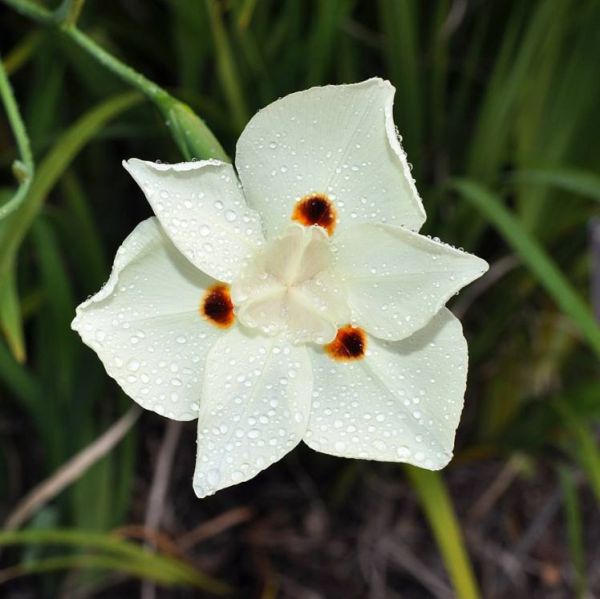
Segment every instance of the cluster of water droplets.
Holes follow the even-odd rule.
[[[87,343],[100,355],[109,374],[119,382],[125,392],[146,408],[171,418],[192,419],[197,416],[205,365],[204,354],[219,332],[200,318],[197,309],[198,299],[205,291],[211,280],[182,258],[158,227],[155,221],[145,221],[122,245],[116,257],[114,270],[108,283],[96,297],[88,300],[86,308],[80,308],[74,325]],[[156,281],[155,272],[162,272],[162,281]]]
[[[459,417],[466,376],[466,348],[457,322],[443,311],[424,329],[406,340],[392,343],[371,338],[367,360],[343,363],[330,362],[323,360],[313,363],[314,384],[310,427],[304,440],[315,449],[343,456],[395,461],[406,461],[430,468],[440,468],[450,459],[454,432]]]
[[[472,255],[440,242],[438,238],[430,239],[415,233],[373,225],[366,228],[358,228],[349,235],[338,240],[337,267],[345,275],[352,293],[361,298],[354,310],[354,318],[368,322],[372,333],[385,339],[406,337],[426,325],[429,321],[459,289],[482,274],[488,268],[485,262]],[[375,312],[370,306],[379,306]]]
[[[231,165],[215,164],[189,164],[186,168],[165,166],[156,171],[147,163],[138,161],[129,167],[163,226],[179,249],[190,261],[219,280],[229,281],[236,275],[241,261],[249,256],[253,248],[263,240],[260,220],[257,214],[247,206],[239,182]],[[197,185],[198,175],[194,170],[202,170],[202,186]]]
[[[198,458],[194,480],[195,491],[201,496],[211,494],[220,487],[246,480],[287,453],[300,441],[308,416],[310,398],[305,387],[310,384],[311,372],[305,354],[298,349],[276,340],[262,337],[250,339],[238,335],[239,344],[223,346],[217,344],[210,354],[205,385],[206,393],[199,418],[198,439]]]
[[[237,144],[236,165],[245,190],[253,206],[277,216],[267,226],[278,226],[289,214],[289,207],[297,199],[310,192],[327,193],[340,209],[339,216],[341,226],[358,222],[386,222],[418,230],[425,217],[405,154],[400,145],[392,119],[390,89],[376,82],[371,82],[358,92],[328,91],[313,99],[288,97],[271,105],[252,119]],[[323,110],[326,101],[334,110]],[[315,115],[309,119],[298,115]],[[327,94],[332,94],[329,101],[324,99]]]

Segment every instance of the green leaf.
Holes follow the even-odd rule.
[[[36,408],[42,398],[42,390],[40,385],[34,374],[30,373],[23,365],[16,360],[14,352],[9,350],[5,344],[0,343],[0,379],[4,385],[10,392],[9,397],[20,401],[24,408],[30,413],[30,417],[35,418]]]
[[[98,228],[91,210],[89,198],[86,192],[73,172],[68,171],[62,179],[61,191],[66,201],[66,210],[60,213],[58,218],[62,227],[61,236],[66,246],[74,248],[73,259],[76,264],[78,280],[82,282],[86,293],[91,294],[105,281],[109,270],[109,265]]]
[[[442,555],[444,562],[449,573],[458,599],[478,599],[480,595],[472,567],[469,560],[462,533],[447,488],[441,475],[437,472],[429,471],[406,465],[405,471],[416,493]]]
[[[597,441],[587,422],[583,421],[565,400],[558,399],[554,405],[564,424],[570,432],[575,445],[575,454],[581,466],[585,471],[598,502],[600,502],[600,452]]]
[[[594,173],[584,170],[569,168],[554,168],[549,170],[540,169],[536,170],[518,171],[513,174],[509,177],[509,182],[530,183],[548,186],[552,186],[568,192],[584,196],[600,202],[600,176]]]
[[[71,569],[100,570],[133,576],[167,586],[171,586],[181,584],[178,578],[170,575],[163,570],[137,561],[129,560],[118,557],[103,555],[83,554],[81,555],[66,555],[40,559],[36,558],[24,561],[17,565],[0,570],[0,585],[16,578],[30,574],[40,574]]]
[[[329,71],[337,56],[335,45],[342,23],[353,8],[354,0],[331,0],[317,3],[312,14],[313,21],[306,46],[307,86],[321,85],[327,82]]]
[[[15,355],[22,358],[24,354],[19,345],[19,337],[22,341],[22,327],[17,312],[16,294],[12,296],[5,289],[10,283],[11,274],[16,256],[23,239],[32,224],[48,194],[79,151],[112,119],[142,100],[138,93],[127,93],[108,99],[89,111],[71,126],[58,140],[40,165],[24,201],[12,212],[0,221],[0,296],[2,300],[0,315],[3,329],[8,332]]]
[[[451,182],[450,186],[458,192],[482,214],[490,224],[492,224],[528,267],[538,281],[554,299],[558,305],[578,327],[582,335],[600,357],[600,328],[591,311],[567,279],[536,240],[525,230],[521,224],[502,203],[501,199],[476,182],[464,179],[458,179]]]
[[[22,318],[17,289],[15,267],[12,261],[7,266],[4,272],[4,277],[0,283],[0,324],[4,335],[11,351],[17,361],[23,363],[26,359],[26,352],[24,338]]]
[[[40,317],[47,340],[46,347],[52,344],[53,350],[50,356],[45,351],[42,359],[43,369],[47,374],[45,385],[48,396],[54,396],[57,402],[64,403],[69,396],[72,381],[76,338],[69,326],[75,311],[75,301],[73,296],[70,278],[60,251],[55,233],[46,218],[39,218],[33,224],[31,232],[43,287],[52,292],[46,295],[43,312]],[[50,391],[55,390],[54,395]]]
[[[189,106],[177,100],[171,98],[160,102],[160,106],[169,128],[183,156],[186,160],[215,158],[222,161],[229,162],[229,158],[216,138],[201,119],[197,116]]]
[[[110,562],[111,568],[116,567],[117,562],[121,562],[125,570],[129,569],[129,573],[136,572],[139,576],[154,579],[158,576],[163,577],[162,581],[168,581],[172,584],[183,584],[196,587],[217,594],[223,594],[231,590],[227,585],[206,575],[177,559],[165,555],[149,552],[137,545],[110,534],[94,533],[77,530],[55,529],[53,530],[24,530],[13,532],[0,532],[0,545],[63,545],[80,548],[86,548],[106,553],[106,559],[115,560]]]
[[[418,17],[420,3],[413,0],[379,0],[378,4],[381,28],[384,35],[384,58],[387,62],[392,81],[396,86],[395,112],[399,129],[402,133],[405,147],[412,163],[416,164],[415,177],[419,171],[420,165],[419,155],[422,141],[422,88],[418,54],[419,50],[418,38],[419,34]]]
[[[573,474],[569,469],[563,466],[559,470],[560,479],[564,500],[564,504],[565,518],[567,526],[567,534],[569,549],[575,572],[575,579],[576,595],[578,599],[584,599],[587,595],[587,587],[585,563],[586,563],[583,527],[583,517],[579,500],[578,493]]]
[[[219,79],[233,119],[240,132],[249,119],[249,115],[238,68],[235,62],[228,35],[223,19],[221,5],[215,0],[205,0],[214,41]]]

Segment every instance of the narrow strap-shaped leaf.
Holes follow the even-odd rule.
[[[15,259],[22,241],[48,194],[68,166],[80,150],[112,119],[141,100],[141,95],[132,92],[108,99],[92,109],[78,120],[62,135],[42,162],[24,199],[15,210],[0,221],[0,320],[14,355],[21,360],[25,358],[20,310],[17,299],[15,281],[11,282]]]
[[[198,587],[216,594],[222,594],[230,590],[227,585],[204,574],[178,559],[164,555],[147,552],[136,544],[126,541],[114,535],[74,530],[57,529],[35,530],[31,529],[12,532],[0,532],[0,545],[60,545],[97,550],[106,553],[106,557],[129,564],[133,567],[159,571],[161,576],[169,577],[174,583],[185,584]]]
[[[594,173],[580,169],[568,168],[554,168],[550,170],[539,169],[533,170],[519,171],[515,173],[510,177],[509,181],[531,183],[556,187],[568,192],[581,195],[600,202],[600,176]]]
[[[501,235],[520,257],[540,283],[553,298],[566,315],[577,325],[581,333],[596,353],[600,357],[600,328],[588,306],[576,291],[568,280],[540,245],[503,204],[499,197],[477,183],[466,179],[459,179],[451,182],[451,187],[460,193],[462,197],[472,204]]]
[[[583,519],[578,493],[573,474],[567,467],[564,466],[559,469],[560,480],[563,493],[565,517],[567,528],[567,534],[569,549],[575,572],[575,579],[576,595],[578,599],[583,599],[587,594],[587,585],[585,567],[585,551],[583,527],[582,523]]]
[[[104,555],[83,554],[81,555],[68,555],[25,561],[13,566],[0,570],[0,585],[22,576],[73,569],[102,570],[121,573],[167,586],[181,584],[180,580],[164,570],[133,560],[125,560],[121,557],[116,557]]]
[[[583,421],[572,408],[566,400],[558,400],[554,405],[558,413],[571,434],[572,439],[574,442],[574,453],[585,473],[598,502],[600,502],[600,450],[596,439],[588,423]]]
[[[205,2],[210,21],[212,35],[214,40],[218,74],[232,116],[235,122],[237,129],[242,130],[249,118],[243,88],[240,81],[240,75],[232,51],[228,35],[223,18],[221,4],[215,0],[206,0]]]
[[[18,296],[16,277],[16,269],[12,260],[5,270],[4,274],[0,283],[0,327],[5,337],[11,352],[18,362],[23,363],[26,359],[26,353],[23,328],[22,316]]]
[[[427,520],[430,526],[453,584],[457,599],[479,599],[480,594],[464,542],[463,536],[447,489],[441,474],[437,472],[424,470],[413,466],[406,466],[405,470],[416,493]]]

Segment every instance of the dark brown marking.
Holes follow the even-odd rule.
[[[330,357],[337,361],[349,361],[361,359],[365,356],[367,341],[366,335],[362,328],[346,325],[338,330],[336,337],[333,341],[325,346],[325,350]]]
[[[292,219],[306,226],[318,225],[325,229],[329,235],[333,234],[336,223],[336,212],[333,203],[325,194],[319,193],[314,193],[301,198],[295,205],[292,215]]]
[[[219,328],[228,328],[234,323],[234,307],[231,298],[228,285],[219,283],[209,288],[202,299],[200,306],[200,312],[203,317]]]

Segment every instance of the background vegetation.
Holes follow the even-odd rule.
[[[462,597],[588,597],[600,595],[600,453],[598,448],[600,316],[600,193],[600,5],[597,1],[385,0],[283,0],[122,0],[111,2],[1,0],[0,5],[0,91],[5,111],[0,126],[0,447],[0,510],[5,529],[0,534],[0,594],[9,597],[132,597],[188,597],[227,593],[242,597]],[[201,115],[228,154],[249,116],[277,97],[315,84],[358,81],[375,75],[387,77],[397,86],[396,120],[428,213],[426,232],[485,257],[492,265],[488,274],[453,300],[452,308],[463,320],[471,351],[469,389],[454,462],[440,474],[397,465],[348,462],[299,449],[256,479],[199,502],[190,486],[195,447],[193,424],[170,423],[151,413],[140,416],[69,327],[76,305],[106,280],[114,251],[133,226],[151,212],[119,162],[130,156],[167,161],[206,156],[216,144],[195,113]]]

